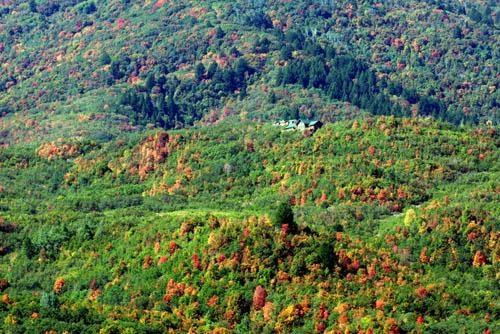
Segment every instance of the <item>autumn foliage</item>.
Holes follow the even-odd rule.
[[[81,152],[77,144],[66,143],[60,142],[50,142],[41,145],[38,149],[37,152],[40,157],[50,160],[61,158],[65,159],[77,156]]]
[[[265,306],[267,294],[266,290],[261,286],[257,286],[254,292],[252,302],[253,307],[255,310],[259,310],[263,308]]]

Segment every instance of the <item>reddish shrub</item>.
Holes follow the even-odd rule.
[[[54,284],[53,289],[54,293],[58,294],[61,293],[62,290],[65,284],[65,280],[62,278],[57,278]]]
[[[171,241],[169,245],[170,254],[173,255],[177,249],[178,247],[178,245],[174,242],[176,241]]]
[[[430,260],[426,253],[427,251],[427,247],[424,247],[421,252],[419,258],[421,263],[429,263],[429,259]]]
[[[282,237],[286,237],[289,234],[290,230],[289,224],[282,224],[281,227],[281,235]]]
[[[194,253],[192,257],[192,261],[193,267],[199,270],[201,270],[201,262],[199,257],[198,254]]]
[[[376,152],[376,150],[374,146],[370,146],[368,149],[369,154],[372,156],[374,156]]]
[[[207,305],[210,307],[212,307],[216,305],[218,301],[219,297],[215,295],[213,296],[207,301]]]
[[[255,290],[253,297],[253,307],[255,310],[259,310],[263,308],[266,302],[267,294],[266,290],[261,286],[259,284]]]
[[[146,269],[150,268],[153,263],[153,260],[151,256],[149,255],[148,255],[144,258],[142,268],[145,269]]]
[[[479,267],[485,265],[486,263],[487,258],[486,257],[481,251],[476,251],[476,252],[473,258],[473,266],[475,267]]]
[[[183,283],[177,283],[172,279],[171,278],[167,284],[167,286],[166,293],[163,298],[164,301],[167,302],[171,301],[172,298],[176,296],[180,296],[184,295],[184,292],[187,286]]]
[[[420,287],[416,289],[416,295],[420,298],[425,298],[428,294],[428,292],[425,287]]]
[[[11,302],[11,300],[9,294],[4,294],[1,299],[2,303],[7,305],[8,304],[12,303]]]
[[[4,279],[0,279],[0,292],[2,292],[7,289],[10,285],[8,281]]]
[[[256,151],[255,150],[253,141],[248,141],[246,145],[247,147],[247,151],[252,152]]]
[[[61,158],[65,159],[77,156],[80,152],[80,148],[75,144],[66,143],[58,142],[50,142],[43,144],[38,148],[37,153],[39,156],[48,160],[52,160],[57,158]]]
[[[319,333],[324,333],[324,332],[326,328],[326,326],[324,322],[321,322],[316,325],[316,332]]]
[[[317,319],[320,320],[327,320],[329,316],[330,315],[328,310],[327,310],[323,304],[321,304],[319,310],[317,314]]]
[[[168,260],[166,256],[161,256],[160,259],[159,259],[157,264],[160,265],[167,262],[167,260]]]
[[[375,302],[375,308],[378,309],[383,310],[385,306],[385,304],[386,304],[384,300],[380,299]]]

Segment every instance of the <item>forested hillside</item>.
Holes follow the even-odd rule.
[[[124,333],[395,333],[500,333],[499,246],[500,189],[498,87],[499,65],[498,4],[494,1],[342,1],[258,1],[0,0],[0,315],[0,333]],[[302,131],[275,125],[276,120],[322,120],[318,129]]]
[[[161,333],[167,328],[176,332],[344,332],[456,332],[463,328],[472,333],[498,331],[498,195],[498,133],[492,128],[460,130],[445,124],[428,121],[379,117],[327,125],[307,139],[298,132],[286,132],[273,125],[224,121],[219,125],[190,130],[158,132],[131,137],[127,132],[115,141],[102,142],[68,139],[20,144],[4,149],[1,156],[1,250],[2,328],[8,333],[43,332]]]
[[[324,119],[337,118],[353,114],[344,112],[344,103],[377,114],[410,115],[431,115],[454,123],[498,121],[498,7],[495,1],[385,1],[193,1],[34,1],[3,1],[0,5],[0,60],[3,64],[0,79],[2,113],[17,111],[58,111],[67,103],[88,104],[84,97],[90,94],[102,97],[92,101],[92,108],[125,114],[138,124],[152,123],[165,128],[179,127],[203,119],[211,120],[223,117],[228,100],[266,100],[250,111],[251,117],[281,116],[285,113],[317,114]],[[320,105],[304,105],[302,100],[312,94],[322,96]]]

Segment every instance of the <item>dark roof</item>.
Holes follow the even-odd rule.
[[[285,129],[295,129],[303,124],[306,127],[322,126],[322,122],[318,120],[312,120],[296,119],[293,119],[289,120],[283,120],[276,123],[274,124],[283,124],[284,127],[285,125]]]

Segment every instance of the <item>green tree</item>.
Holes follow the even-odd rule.
[[[217,63],[213,62],[212,62],[208,68],[207,73],[207,77],[210,79],[212,79],[217,72],[219,68],[218,67]]]
[[[30,0],[29,3],[29,7],[31,12],[36,13],[37,11],[37,5],[35,0]]]
[[[225,35],[224,31],[219,27],[217,27],[216,30],[216,38],[219,39],[223,38]]]
[[[201,63],[200,63],[196,65],[195,70],[195,79],[197,82],[201,82],[205,74],[206,68],[205,70],[205,66]]]
[[[145,86],[148,91],[152,91],[151,90],[156,84],[155,78],[153,73],[149,73],[146,78],[145,85]]]
[[[290,60],[292,57],[292,50],[290,46],[289,45],[285,45],[281,48],[280,53],[280,58],[283,60]]]
[[[463,34],[462,30],[459,26],[455,26],[453,30],[453,37],[457,39],[459,39],[463,38]]]
[[[273,220],[274,225],[278,227],[282,227],[284,225],[288,225],[289,230],[292,234],[297,231],[297,226],[294,220],[294,214],[289,200],[285,200],[280,202],[277,207],[274,213]]]
[[[117,80],[123,77],[123,73],[121,72],[120,63],[119,61],[115,60],[116,61],[112,61],[110,71],[111,69],[111,73],[114,79]]]
[[[100,56],[99,61],[101,65],[106,65],[110,64],[112,60],[111,59],[110,55],[105,51],[103,51]]]

